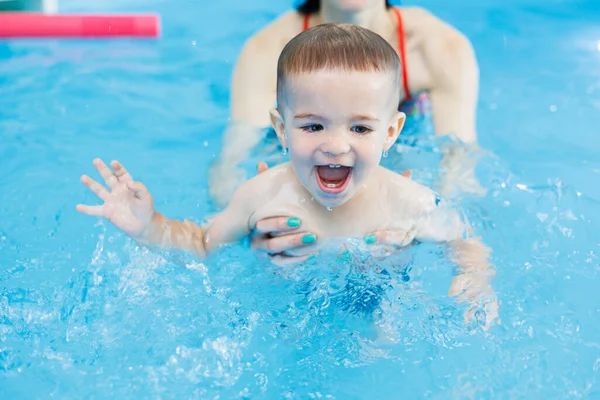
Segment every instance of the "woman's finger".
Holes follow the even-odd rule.
[[[491,327],[494,322],[500,326],[501,322],[499,318],[498,309],[499,309],[497,299],[493,299],[492,301],[487,302],[483,305],[479,304],[472,304],[464,313],[464,317],[465,323],[469,324],[475,319],[477,319],[477,322],[481,327],[484,331],[488,331]]]
[[[285,253],[287,255],[299,255],[298,253],[294,253],[294,251],[302,248],[304,253],[312,246],[316,244],[317,239],[314,234],[305,232],[297,233],[274,237],[270,237],[265,235],[256,235],[252,237],[251,244],[251,248],[255,250],[273,254]]]
[[[401,247],[407,246],[414,240],[415,236],[412,231],[390,230],[374,231],[363,238],[367,244],[382,244],[395,245]]]
[[[465,295],[467,291],[471,286],[472,282],[470,276],[466,274],[461,274],[453,277],[448,293],[449,297],[457,297],[458,295],[457,302],[464,302],[468,300]]]
[[[79,204],[76,206],[76,210],[84,214],[92,216],[96,216],[100,217],[103,216],[103,206],[90,206]]]
[[[281,267],[295,264],[303,262],[307,260],[313,256],[317,254],[313,252],[302,256],[290,256],[278,254],[278,255],[269,256],[269,261],[274,264]]]
[[[258,174],[259,174],[267,170],[268,169],[268,165],[263,161],[260,161],[258,164],[257,171],[258,169]]]
[[[81,182],[85,185],[95,194],[102,200],[105,201],[109,198],[110,194],[106,188],[88,176],[84,174],[81,178]]]
[[[112,189],[118,184],[118,180],[115,175],[101,159],[97,158],[92,161],[97,170],[104,180],[107,186]]]
[[[115,175],[120,182],[129,183],[133,182],[133,179],[127,170],[123,167],[121,163],[115,160],[114,159],[111,163],[111,167],[112,167],[115,173]]]
[[[256,224],[253,230],[257,233],[261,233],[276,234],[289,232],[297,230],[301,225],[301,220],[297,218],[291,217],[271,217],[260,220]]]

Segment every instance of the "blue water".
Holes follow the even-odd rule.
[[[243,40],[292,4],[273,0],[204,2],[110,1],[93,7],[73,0],[60,3],[64,11],[157,11],[163,16],[164,34],[160,41],[33,41],[0,43],[0,380],[0,399],[93,398],[327,398],[331,399],[600,398],[600,269],[598,232],[600,228],[600,50],[599,6],[593,1],[457,1],[425,0],[418,2],[461,29],[474,43],[482,71],[478,126],[481,146],[487,151],[477,172],[488,193],[484,198],[463,198],[462,205],[493,254],[502,324],[486,333],[462,322],[462,308],[445,295],[453,272],[438,248],[423,246],[381,262],[358,254],[346,259],[327,254],[307,266],[282,269],[271,266],[242,247],[232,247],[201,263],[183,255],[156,253],[140,248],[105,223],[75,213],[74,204],[96,201],[78,181],[81,173],[92,173],[92,158],[120,159],[137,179],[144,181],[153,193],[157,209],[174,218],[201,219],[215,210],[207,198],[206,172],[221,145],[221,133],[227,123],[229,76]],[[434,174],[440,140],[424,140],[396,166],[409,167],[426,183]]]

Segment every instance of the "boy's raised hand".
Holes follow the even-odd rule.
[[[86,175],[81,176],[81,181],[105,203],[101,205],[93,206],[79,204],[76,208],[79,212],[89,215],[103,217],[129,235],[137,239],[143,239],[151,224],[154,213],[153,201],[151,195],[142,183],[134,181],[132,177],[118,161],[112,161],[111,165],[113,170],[109,169],[107,165],[98,158],[92,162],[108,186],[108,190],[103,186]]]

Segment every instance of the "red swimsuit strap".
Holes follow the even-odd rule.
[[[393,9],[397,18],[398,31],[399,53],[401,62],[402,74],[402,84],[404,89],[405,95],[404,101],[408,101],[411,97],[408,85],[407,63],[406,59],[405,36],[403,27],[402,18],[401,14],[398,8],[393,7]]]
[[[307,14],[304,16],[303,27],[303,31],[306,31],[309,27],[309,20],[310,16],[311,15]]]
[[[404,101],[408,101],[411,97],[410,92],[408,86],[408,79],[406,58],[405,39],[404,31],[403,26],[401,14],[398,8],[393,7],[397,20],[398,30],[399,54],[400,56],[402,72],[402,83],[405,94],[405,98]],[[306,14],[308,15],[304,15],[303,26],[303,31],[309,30],[309,23],[310,15]]]

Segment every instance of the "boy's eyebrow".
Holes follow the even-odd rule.
[[[318,115],[310,113],[301,113],[294,116],[295,119],[324,119],[324,118]],[[366,114],[359,114],[357,115],[353,115],[351,119],[354,120],[364,120],[379,121],[379,119],[372,115]]]
[[[364,120],[379,121],[379,119],[372,115],[366,114],[360,114],[358,115],[354,115],[352,116],[352,120]]]
[[[315,114],[309,113],[301,113],[294,116],[295,119],[324,119],[320,116]]]

